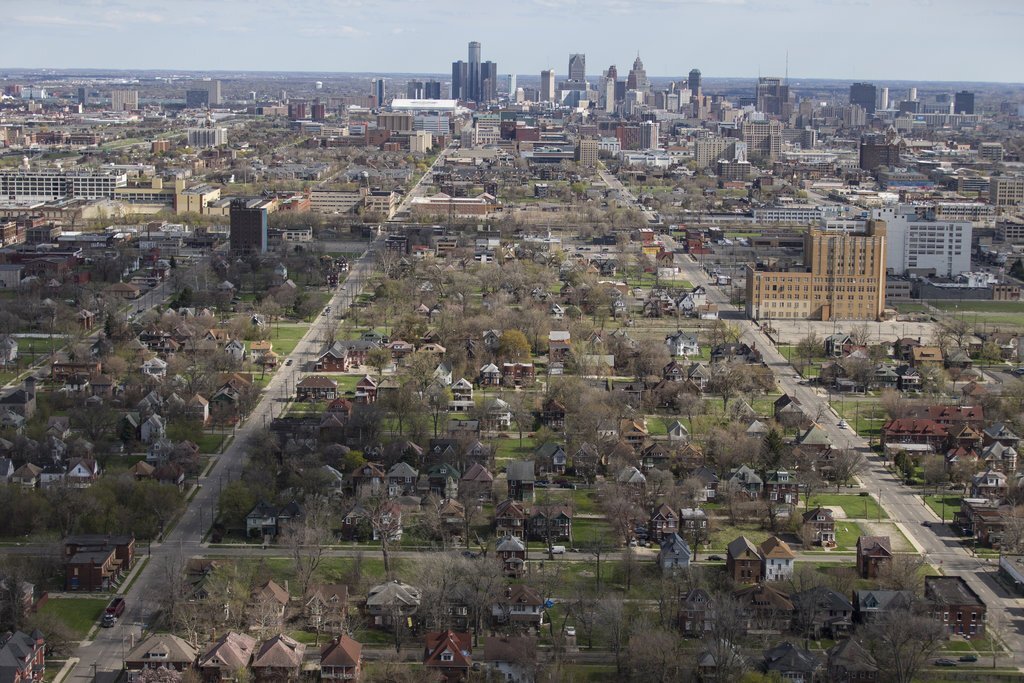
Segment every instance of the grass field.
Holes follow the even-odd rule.
[[[217,433],[203,433],[196,441],[201,453],[217,453],[219,450],[227,434]]]
[[[309,329],[309,325],[304,323],[274,323],[269,340],[273,342],[273,351],[282,357],[291,353],[299,341]]]
[[[860,519],[877,520],[881,514],[881,519],[888,519],[886,512],[880,508],[874,498],[869,495],[825,493],[817,493],[812,497],[811,506],[833,507],[842,509],[848,519]]]
[[[962,497],[953,495],[928,495],[923,497],[928,506],[945,521],[952,521],[955,513],[960,509]]]
[[[524,459],[529,458],[533,453],[537,445],[532,437],[524,436],[521,444],[517,434],[512,436],[510,433],[510,438],[498,439],[492,441],[495,451],[495,457],[496,465],[500,468],[507,464],[508,460]]]
[[[841,401],[833,400],[833,406],[848,423],[851,428],[859,435],[866,438],[878,438],[881,434],[881,428],[888,419],[884,409],[879,402],[861,400]]]
[[[84,638],[90,629],[98,620],[109,602],[107,598],[50,598],[40,610],[40,614],[49,614],[65,624],[72,633],[78,638]]]

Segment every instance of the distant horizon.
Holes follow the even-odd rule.
[[[600,74],[614,63],[623,79],[638,53],[650,73],[679,73],[681,78],[693,67],[728,78],[756,78],[757,74],[804,73],[800,78],[859,81],[1018,84],[1024,48],[1018,34],[1024,19],[1024,9],[1004,0],[746,0],[525,0],[509,5],[468,0],[428,4],[406,0],[289,0],[181,0],[169,5],[143,5],[127,0],[6,0],[5,55],[38,69],[70,69],[86,60],[100,69],[122,69],[128,63],[140,70],[246,72],[407,74],[409,64],[429,73],[449,73],[452,61],[466,60],[469,41],[481,43],[481,60],[497,62],[499,74],[538,74],[545,68],[564,75],[570,53],[585,53],[589,73]]]

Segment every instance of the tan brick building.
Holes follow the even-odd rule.
[[[868,221],[864,233],[811,228],[804,238],[804,271],[763,272],[747,266],[746,314],[749,319],[877,320],[882,316],[885,301],[886,225],[883,220]]]

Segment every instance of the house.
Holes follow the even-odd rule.
[[[203,679],[207,683],[214,683],[234,681],[240,672],[248,670],[256,647],[256,640],[251,635],[227,632],[214,642],[198,659],[197,666]]]
[[[154,357],[141,364],[140,369],[141,373],[147,377],[159,379],[166,377],[168,363],[159,357]]]
[[[303,606],[303,613],[310,621],[320,629],[335,632],[343,631],[348,626],[348,586],[344,584],[320,584],[312,586]]]
[[[403,534],[402,519],[402,507],[396,501],[382,501],[379,509],[375,511],[376,517],[371,520],[371,512],[360,502],[355,503],[342,519],[341,537],[346,540],[379,541],[385,533],[391,541],[400,541]]]
[[[537,654],[537,639],[533,636],[514,636],[496,635],[487,637],[484,647],[483,661],[490,670],[496,672],[498,679],[510,683],[534,683],[535,679],[534,673]]]
[[[748,633],[754,631],[763,634],[784,632],[790,627],[793,616],[793,604],[788,594],[776,588],[774,584],[760,583],[740,588],[732,593],[733,598],[739,605],[739,612]]]
[[[862,682],[873,683],[880,680],[880,670],[875,660],[867,649],[854,638],[848,638],[840,641],[827,651],[826,679],[832,683],[858,683]]]
[[[712,614],[713,602],[711,596],[707,591],[701,588],[695,588],[689,590],[679,601],[679,610],[677,621],[679,627],[683,634],[689,637],[704,637],[714,627]]]
[[[373,587],[369,590],[366,602],[366,608],[368,615],[372,617],[374,625],[380,627],[391,627],[396,619],[405,620],[417,613],[421,600],[420,589],[396,580],[392,580]]]
[[[505,575],[517,578],[525,575],[525,564],[527,552],[527,546],[520,538],[513,535],[507,535],[497,540],[496,554],[502,565],[502,570]]]
[[[488,364],[480,368],[478,379],[478,383],[481,387],[494,386],[498,386],[501,384],[502,372],[495,364]]]
[[[459,484],[460,490],[469,493],[471,499],[489,498],[493,487],[494,476],[485,466],[478,462],[473,462],[467,469],[461,479]]]
[[[458,494],[458,487],[460,476],[459,471],[450,465],[442,462],[434,465],[429,468],[427,472],[427,483],[429,493],[442,498],[455,498]]]
[[[131,570],[134,563],[135,551],[135,539],[133,535],[82,534],[64,538],[65,578],[65,591],[93,591],[108,590],[117,579]]]
[[[9,411],[27,420],[31,419],[35,413],[36,405],[36,378],[30,375],[23,383],[22,387],[7,391],[0,398],[0,412]]]
[[[336,341],[322,353],[318,356],[314,364],[315,371],[332,372],[348,372],[350,368],[350,362],[347,349],[341,341]]]
[[[819,657],[804,649],[787,642],[783,642],[768,650],[764,654],[762,667],[769,676],[775,679],[793,683],[815,683],[822,681],[823,665]]]
[[[543,404],[540,418],[542,424],[553,430],[558,431],[562,430],[565,426],[566,408],[562,403],[551,397]]]
[[[922,381],[922,377],[918,369],[908,364],[903,364],[897,366],[894,370],[897,376],[897,387],[901,392],[920,391]]]
[[[1005,445],[999,441],[995,441],[987,446],[980,452],[979,457],[987,467],[1009,474],[1015,473],[1018,459],[1018,453],[1015,447]]]
[[[301,675],[303,661],[305,655],[306,645],[295,640],[285,634],[278,634],[263,642],[256,651],[252,660],[251,669],[255,680],[259,683],[280,683],[286,681],[291,682],[298,681]]]
[[[371,462],[365,463],[351,475],[352,487],[357,497],[361,498],[378,494],[385,489],[387,476],[380,464]]]
[[[744,536],[740,536],[727,545],[726,572],[736,583],[757,583],[763,578],[763,564],[760,552],[756,546]]]
[[[535,465],[540,473],[547,473],[564,474],[567,462],[567,456],[563,446],[554,442],[546,442],[534,451]]]
[[[295,500],[282,507],[269,504],[264,501],[259,501],[246,517],[246,533],[248,537],[260,536],[268,538],[273,538],[279,535],[292,520],[301,517],[303,512],[301,507]]]
[[[20,631],[10,632],[0,635],[0,683],[39,683],[43,680],[46,673],[45,666],[46,641],[42,633],[38,630],[34,630],[30,635]]]
[[[941,621],[949,634],[961,636],[968,639],[985,636],[986,605],[961,576],[925,576],[925,599],[930,602],[930,613],[933,618]]]
[[[689,569],[692,552],[685,539],[677,533],[673,532],[662,536],[659,542],[660,549],[657,558],[658,564],[664,573],[670,573],[678,569]]]
[[[18,342],[14,337],[8,336],[4,336],[0,338],[0,365],[5,367],[9,364],[16,363],[18,358]]]
[[[43,469],[32,463],[25,463],[13,471],[10,477],[10,484],[27,488],[35,488],[39,486]]]
[[[535,507],[528,516],[527,525],[529,538],[546,542],[572,539],[572,531],[573,511],[571,507],[563,505],[543,505]]]
[[[646,485],[646,478],[635,466],[626,466],[616,475],[615,479],[618,484],[629,487],[638,492],[642,491]]]
[[[881,441],[882,445],[893,444],[911,444],[931,447],[935,451],[943,450],[950,435],[947,427],[931,419],[899,418],[886,421],[882,426]]]
[[[620,440],[636,449],[642,446],[647,439],[649,434],[645,419],[642,418],[638,419],[623,419],[619,421],[618,434]]]
[[[500,398],[495,398],[488,403],[485,408],[484,422],[487,428],[493,430],[505,430],[510,429],[513,417],[509,404]]]
[[[457,632],[449,630],[438,632],[428,632],[425,636],[425,645],[423,657],[423,667],[429,671],[436,671],[443,682],[450,683],[465,680],[473,664],[472,659],[472,636],[466,632]]]
[[[715,472],[706,466],[702,465],[694,470],[690,477],[700,482],[701,486],[697,498],[697,502],[714,502],[717,496],[717,489],[719,485],[719,477]]]
[[[461,378],[452,384],[450,388],[452,399],[449,404],[449,409],[455,412],[466,412],[471,410],[475,407],[475,403],[473,399],[473,386],[466,378]]]
[[[698,335],[677,330],[678,331],[665,337],[665,343],[671,356],[692,356],[699,355],[700,351],[697,336]]]
[[[709,521],[708,516],[705,510],[701,508],[681,508],[679,511],[679,530],[681,534],[692,542],[696,543],[705,542],[709,539]]]
[[[785,427],[804,429],[811,425],[811,419],[798,398],[784,394],[774,401],[773,408],[773,413],[775,420]]]
[[[997,501],[1002,500],[1006,495],[1008,490],[1006,473],[990,468],[972,476],[970,486],[970,498],[982,498]]]
[[[362,645],[345,633],[335,637],[320,650],[320,680],[335,681],[351,681],[358,680],[361,672],[362,656]]]
[[[312,375],[304,378],[296,384],[296,399],[299,401],[334,401],[338,396],[338,385],[336,381],[324,376]]]
[[[272,579],[251,589],[249,600],[249,610],[257,615],[263,626],[273,624],[279,626],[283,624],[285,614],[290,598],[289,593]]]
[[[679,420],[675,420],[667,429],[667,436],[670,443],[686,442],[689,438],[689,431]]]
[[[859,536],[856,547],[856,562],[858,572],[862,578],[878,578],[886,565],[892,560],[892,553],[890,540],[888,536]]]
[[[757,499],[761,497],[763,486],[763,480],[753,469],[746,465],[743,465],[731,471],[728,476],[727,482],[746,494],[750,499]]]
[[[158,414],[153,414],[140,423],[139,430],[139,437],[142,442],[148,444],[164,438],[166,434],[166,420]]]
[[[496,535],[501,536],[510,535],[525,538],[528,510],[521,502],[511,499],[507,499],[497,504],[495,511],[495,521]]]
[[[501,383],[507,386],[520,387],[532,384],[535,380],[535,366],[531,363],[523,363],[519,362],[511,363],[507,362],[502,364],[501,373]]]
[[[544,608],[544,599],[536,589],[523,584],[514,584],[506,587],[502,595],[496,599],[492,605],[491,614],[495,624],[520,624],[532,628],[538,628],[543,624]]]
[[[65,479],[68,483],[68,485],[77,488],[85,488],[91,485],[100,475],[100,468],[98,462],[92,458],[75,458],[68,463]]]
[[[767,500],[796,506],[799,501],[799,488],[795,477],[785,470],[776,470],[765,473],[764,482],[764,496]]]
[[[890,610],[895,609],[909,609],[914,599],[911,591],[875,590],[860,590],[853,593],[854,621],[861,624],[870,623],[878,619]]]
[[[414,495],[416,490],[416,483],[419,477],[419,472],[408,463],[399,461],[387,471],[387,488],[389,496]]]
[[[825,547],[832,547],[836,545],[835,522],[833,514],[830,509],[819,506],[802,514],[803,537],[811,540],[815,544]]]
[[[190,669],[197,658],[198,651],[184,640],[176,635],[165,633],[158,633],[147,637],[125,655],[124,663],[128,683],[134,683],[144,670],[169,669],[180,673]]]
[[[535,498],[535,484],[536,480],[535,469],[533,461],[510,461],[506,467],[506,474],[509,496],[512,500],[533,502]]]
[[[791,578],[793,573],[793,566],[796,555],[784,541],[776,536],[771,536],[762,543],[759,548],[763,563],[762,575],[766,581],[778,581]]]
[[[941,349],[937,346],[916,346],[911,349],[910,359],[911,365],[916,368],[929,367],[942,367],[944,362]]]
[[[668,504],[662,504],[656,508],[652,512],[648,522],[648,534],[650,539],[656,542],[660,542],[663,537],[678,532],[679,528],[679,516]]]
[[[826,637],[837,639],[849,633],[853,626],[854,606],[844,595],[826,586],[817,586],[791,596],[795,611],[796,627],[799,632],[815,639]]]

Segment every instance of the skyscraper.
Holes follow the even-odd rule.
[[[486,61],[481,64],[480,71],[480,90],[477,102],[488,102],[496,99],[498,74],[497,69],[497,63],[490,61]]]
[[[268,244],[268,235],[267,208],[259,206],[260,200],[254,200],[236,199],[231,202],[229,210],[230,230],[230,249],[233,254],[242,254],[252,252],[262,253],[266,252]]]
[[[510,100],[514,101],[517,87],[517,78],[515,74],[508,74],[508,92]]]
[[[849,98],[850,104],[860,105],[868,114],[873,114],[876,109],[877,90],[875,85],[868,83],[853,83],[850,87],[850,93]]]
[[[543,70],[541,73],[540,101],[553,102],[555,98],[555,75],[553,70]]]
[[[604,105],[604,111],[610,113],[615,112],[615,105],[617,101],[617,69],[615,65],[611,65],[604,75],[604,85],[603,89]]]
[[[568,72],[568,80],[573,81],[585,81],[586,77],[585,54],[581,53],[574,53],[569,55]]]
[[[77,97],[79,105],[86,106],[88,103],[88,89],[85,87],[79,87],[77,93]]]
[[[482,100],[481,76],[481,44],[475,40],[468,43],[468,95],[467,99],[478,102]]]
[[[889,87],[881,87],[879,90],[878,109],[885,110],[889,108]]]
[[[689,72],[688,79],[688,87],[691,92],[692,96],[696,97],[700,95],[701,87],[702,89],[701,72],[699,69],[694,68]]]
[[[111,91],[111,110],[117,112],[126,111],[130,111],[138,109],[138,90],[133,90],[116,89]]]
[[[470,98],[468,83],[468,64],[460,60],[452,63],[452,83],[450,97],[456,100],[469,100]]]
[[[779,77],[759,77],[756,93],[756,106],[757,110],[766,114],[786,118],[791,114],[792,108],[789,99],[789,90]]]
[[[384,105],[386,97],[386,85],[385,83],[386,79],[382,78],[373,79],[371,85],[372,94],[376,99],[376,103],[378,107],[382,107]]]
[[[628,75],[626,85],[626,90],[632,90],[645,91],[649,88],[649,84],[642,60],[638,54]]]
[[[954,114],[975,114],[975,93],[967,91],[960,91],[955,94],[954,99]]]

